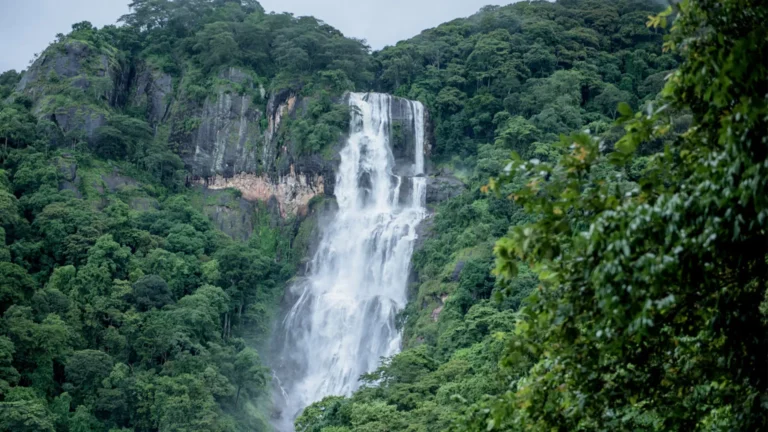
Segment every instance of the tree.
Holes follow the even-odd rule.
[[[50,314],[39,323],[34,321],[31,308],[17,305],[13,305],[8,309],[3,317],[3,323],[7,335],[15,346],[14,365],[25,382],[30,382],[37,391],[46,394],[53,393],[55,388],[54,373],[55,364],[62,364],[65,357],[71,351],[73,332],[58,315]]]
[[[4,397],[10,392],[11,385],[15,385],[18,383],[20,376],[17,370],[13,366],[13,356],[15,349],[13,342],[8,338],[4,336],[0,336],[0,397]]]
[[[233,381],[236,385],[236,390],[235,405],[237,408],[241,392],[244,387],[250,394],[257,395],[261,393],[266,389],[267,379],[267,370],[262,365],[258,353],[254,350],[250,348],[246,348],[237,354],[234,365],[234,379]]]
[[[618,112],[618,107],[621,102],[627,103],[631,101],[632,97],[630,93],[621,90],[612,84],[608,84],[604,90],[594,99],[594,103],[598,105],[603,113],[612,119],[616,119]]]
[[[505,121],[503,127],[497,130],[497,138],[496,142],[498,146],[502,146],[523,155],[529,154],[531,144],[537,140],[540,135],[540,131],[532,124],[520,116],[515,116]]]
[[[18,265],[6,262],[0,262],[0,314],[4,313],[11,305],[22,303],[32,297],[35,286],[33,279],[28,275],[27,271]]]
[[[516,179],[512,197],[538,216],[537,222],[515,228],[496,245],[498,275],[514,278],[518,260],[534,264],[542,284],[530,300],[504,362],[508,367],[532,357],[533,367],[496,406],[490,417],[474,425],[492,428],[526,427],[543,430],[761,430],[768,427],[764,396],[768,386],[768,359],[765,355],[766,323],[758,305],[766,297],[766,220],[759,216],[768,212],[764,189],[768,188],[764,138],[768,132],[766,100],[754,97],[768,89],[768,70],[757,54],[768,47],[768,31],[762,23],[768,16],[768,6],[762,2],[693,0],[675,5],[678,15],[665,48],[677,50],[684,58],[679,70],[672,75],[664,90],[665,104],[693,112],[693,124],[685,134],[668,137],[672,121],[664,108],[653,107],[635,117],[626,103],[619,108],[627,132],[611,155],[604,157],[597,142],[585,134],[575,134],[561,143],[570,152],[555,165],[515,160],[498,186]],[[674,143],[655,158],[637,188],[628,189],[620,182],[591,182],[607,161],[623,167],[641,143],[666,137]],[[651,20],[654,25],[665,26],[671,9]]]
[[[201,53],[200,58],[205,67],[209,69],[231,64],[236,60],[239,49],[230,23],[222,22],[218,22],[206,25],[204,29],[197,34],[197,43],[194,48]]]
[[[220,277],[218,285],[224,289],[231,301],[230,310],[237,313],[239,319],[248,305],[259,296],[266,294],[266,291],[274,286],[271,263],[257,252],[241,244],[233,244],[217,254],[216,258],[219,263],[219,271]],[[226,319],[225,332],[229,333],[232,318],[228,312]]]
[[[107,354],[103,352],[94,350],[83,350],[76,351],[67,359],[65,369],[67,381],[74,386],[74,391],[73,395],[78,395],[81,401],[95,398],[98,389],[102,387],[102,381],[109,376],[112,370],[114,362],[112,358]]]
[[[8,227],[16,224],[19,220],[19,211],[18,201],[16,197],[10,193],[0,188],[0,226]]]
[[[156,275],[149,275],[141,278],[133,284],[133,289],[132,300],[136,305],[138,310],[145,311],[155,308],[160,309],[164,306],[173,302],[172,296],[167,284],[162,278]]]
[[[53,421],[50,414],[47,410],[45,400],[34,395],[29,389],[16,387],[13,391],[6,395],[4,401],[0,403],[0,429],[8,431],[29,432],[55,432]]]
[[[153,418],[157,423],[159,429],[171,432],[186,432],[199,431],[222,432],[232,430],[233,426],[229,420],[222,415],[215,401],[211,390],[201,378],[188,374],[184,374],[176,377],[161,377],[156,380],[155,402],[153,412]]]
[[[34,140],[35,126],[34,118],[30,118],[29,113],[14,106],[5,106],[0,111],[0,141],[2,142],[4,157],[7,153],[9,146],[20,147],[25,144],[29,144]]]
[[[190,255],[199,255],[203,254],[206,244],[205,237],[192,226],[187,224],[177,224],[171,228],[167,238],[167,248],[172,252],[178,252]]]
[[[79,405],[69,420],[69,430],[72,432],[98,432],[104,429],[104,425],[100,423],[90,411],[88,407],[84,405]]]
[[[95,153],[105,158],[120,159],[126,158],[134,162],[141,160],[146,154],[153,137],[153,131],[145,121],[124,115],[113,114],[109,118],[107,124],[96,130],[96,144]]]
[[[8,70],[0,74],[0,100],[3,100],[7,98],[15,88],[20,78],[20,74],[14,70]]]
[[[85,262],[90,248],[94,245],[101,235],[103,227],[103,220],[100,214],[92,212],[87,202],[80,200],[73,200],[68,202],[53,203],[45,207],[40,215],[35,219],[33,226],[44,236],[46,247],[56,262],[63,264],[79,264]]]
[[[489,88],[495,75],[493,71],[499,68],[509,54],[509,44],[510,34],[505,30],[497,30],[481,37],[477,42],[473,51],[467,58],[467,65],[470,71],[474,73],[478,84],[485,83]]]

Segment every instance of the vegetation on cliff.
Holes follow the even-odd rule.
[[[457,430],[615,431],[758,430],[766,429],[767,341],[764,203],[767,69],[756,59],[765,48],[767,8],[760,2],[690,0],[662,13],[651,3],[583,1],[535,2],[487,9],[472,18],[449,23],[375,55],[382,65],[381,84],[401,95],[420,98],[432,107],[441,164],[474,181],[474,190],[441,206],[435,218],[432,237],[413,261],[420,275],[416,294],[404,318],[409,347],[366,378],[370,384],[349,398],[331,397],[308,408],[296,423],[300,431]],[[487,189],[489,196],[477,190],[499,172]],[[672,27],[662,52],[661,37]],[[498,236],[493,260],[488,251]],[[557,140],[555,134],[576,131]]]
[[[270,375],[255,348],[265,343],[285,285],[307,252],[311,226],[301,226],[297,219],[281,220],[268,203],[255,207],[228,193],[202,192],[185,187],[191,168],[181,147],[205,119],[175,116],[172,110],[199,106],[221,88],[266,112],[267,95],[287,91],[311,97],[306,118],[294,120],[295,128],[279,131],[303,146],[296,152],[317,153],[342,135],[347,119],[329,98],[368,79],[370,58],[364,45],[313,19],[263,13],[257,2],[137,1],[122,25],[96,29],[86,22],[75,24],[70,34],[60,36],[23,75],[10,70],[0,76],[0,226],[0,431],[200,431],[269,430],[266,413]],[[276,169],[265,161],[264,172]]]
[[[267,431],[269,373],[255,349],[266,337],[285,282],[294,274],[313,236],[311,223],[271,220],[267,204],[259,206],[247,228],[229,226],[241,217],[236,193],[212,197],[186,187],[189,176],[235,168],[196,165],[189,148],[206,124],[205,106],[241,103],[237,121],[248,121],[247,135],[233,137],[224,145],[259,156],[247,169],[273,174],[299,156],[325,154],[344,132],[349,113],[335,103],[344,91],[375,89],[422,101],[429,109],[434,133],[433,174],[461,179],[468,191],[437,205],[415,257],[412,301],[402,315],[405,350],[362,379],[368,383],[351,397],[330,397],[307,408],[295,425],[306,432],[488,430],[764,430],[766,425],[768,302],[766,295],[765,158],[768,70],[760,61],[766,48],[768,8],[758,0],[688,0],[661,14],[659,3],[642,0],[579,0],[537,1],[487,8],[375,53],[315,18],[266,13],[254,0],[137,0],[121,25],[98,29],[81,22],[49,48],[27,72],[0,74],[0,344],[0,431]],[[264,137],[276,106],[295,96],[301,99],[268,146]]]

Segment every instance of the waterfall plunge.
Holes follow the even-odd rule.
[[[306,277],[291,287],[298,298],[278,330],[283,336],[275,378],[279,391],[275,399],[282,412],[277,429],[292,432],[294,418],[308,405],[330,395],[348,395],[358,388],[360,375],[374,371],[379,366],[381,358],[395,355],[400,350],[401,336],[395,325],[395,316],[406,306],[407,284],[417,225],[425,218],[426,181],[424,175],[424,109],[421,103],[397,99],[389,95],[372,93],[365,94],[353,93],[348,100],[351,110],[350,138],[342,151],[335,192],[339,208],[332,222],[322,230],[322,238]],[[413,135],[408,141],[414,145],[411,166],[397,166],[397,174],[392,149],[393,111],[394,107]]]

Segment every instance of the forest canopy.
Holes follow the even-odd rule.
[[[350,397],[332,396],[309,406],[295,422],[301,432],[486,430],[529,431],[723,431],[768,429],[768,293],[766,289],[766,158],[768,71],[763,61],[768,42],[768,7],[760,0],[686,0],[667,9],[651,0],[582,0],[534,1],[489,7],[373,53],[364,41],[349,38],[317,18],[269,13],[255,0],[136,0],[118,25],[96,28],[88,22],[76,23],[44,53],[88,53],[75,76],[8,71],[0,79],[0,430],[86,432],[269,431],[271,376],[263,351],[285,288],[310,249],[311,218],[286,218],[263,203],[246,206],[236,190],[213,195],[193,185],[180,147],[202,121],[181,108],[200,108],[221,94],[243,96],[265,114],[276,94],[304,97],[301,114],[286,119],[273,145],[288,150],[274,165],[325,157],[346,131],[350,112],[338,102],[345,91],[381,91],[424,102],[431,119],[433,178],[449,179],[458,191],[438,204],[424,229],[424,242],[414,254],[410,303],[400,317],[404,350],[362,378],[363,386]],[[138,92],[129,85],[141,69],[170,80],[165,113],[132,102]],[[247,207],[251,231],[228,233],[213,213],[236,213]],[[256,121],[263,132],[271,127],[264,116]],[[277,166],[264,166],[264,174],[277,176]],[[105,69],[127,71],[110,80]],[[246,78],[232,81],[231,69]]]

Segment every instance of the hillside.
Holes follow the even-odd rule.
[[[191,430],[268,430],[270,375],[258,352],[267,342],[287,281],[297,273],[309,252],[318,211],[329,205],[322,192],[333,194],[334,146],[339,142],[349,121],[347,109],[337,104],[343,93],[367,78],[369,56],[364,46],[314,19],[266,14],[257,2],[137,1],[122,25],[96,29],[86,22],[75,24],[70,35],[61,35],[21,76],[12,71],[2,74],[0,123],[3,208],[2,296],[2,431]]]
[[[332,395],[309,406],[294,422],[297,432],[490,430],[581,431],[721,431],[766,429],[768,293],[766,289],[766,157],[768,70],[762,62],[768,39],[768,8],[759,0],[689,0],[667,10],[652,0],[584,0],[532,1],[487,8],[376,52],[316,18],[267,13],[256,0],[135,0],[119,24],[98,29],[87,22],[75,23],[23,71],[0,73],[0,263],[0,431],[128,432],[269,431],[279,426],[276,373],[288,367],[271,351],[286,313],[325,233],[353,234],[343,223],[330,227],[343,202],[337,202],[338,171],[352,134],[377,123],[382,155],[378,183],[363,174],[344,187],[366,199],[377,183],[385,202],[402,191],[424,193],[424,204],[412,201],[418,236],[398,225],[387,226],[387,245],[404,236],[416,244],[409,269],[400,273],[408,292],[386,342],[403,342],[346,395]],[[390,106],[386,115],[361,112],[371,101]],[[371,90],[394,96],[350,96]],[[360,239],[332,243],[337,250]],[[364,165],[367,149],[356,153]]]
[[[433,120],[436,146],[432,158],[436,172],[462,180],[468,191],[441,204],[426,229],[427,239],[414,256],[413,266],[417,276],[412,287],[412,299],[403,317],[407,349],[366,378],[371,385],[349,399],[331,398],[312,406],[297,422],[305,431],[338,430],[405,430],[444,431],[459,424],[469,404],[504,393],[514,378],[531,363],[524,362],[505,369],[500,363],[508,343],[504,335],[514,331],[520,305],[538,284],[536,274],[524,264],[515,278],[507,281],[492,274],[495,267],[494,244],[512,228],[536,221],[536,217],[506,198],[513,190],[508,185],[500,195],[482,193],[490,178],[501,173],[513,150],[523,158],[555,163],[566,151],[558,145],[560,135],[587,129],[609,149],[625,133],[616,123],[619,102],[628,102],[633,109],[656,98],[664,83],[664,77],[678,66],[678,56],[660,51],[664,31],[646,28],[647,17],[661,10],[651,2],[558,1],[525,3],[486,8],[470,18],[456,20],[425,32],[414,38],[376,53],[378,89],[425,102]],[[638,178],[647,158],[640,156],[633,166],[617,170],[603,162],[595,178],[609,179],[623,173],[626,184]],[[655,143],[641,147],[640,155],[653,154],[661,145]]]

